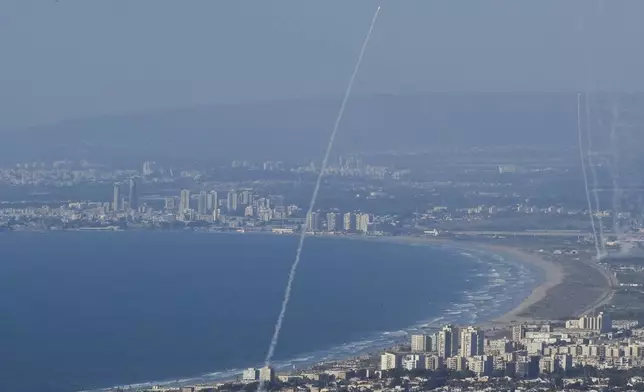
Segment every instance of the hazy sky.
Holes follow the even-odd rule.
[[[72,117],[138,111],[146,109],[278,98],[341,95],[377,3],[383,7],[354,90],[356,94],[482,91],[575,91],[585,87],[583,39],[591,43],[592,73],[598,86],[644,91],[644,53],[642,49],[644,1],[609,0],[426,0],[422,1],[298,0],[1,0],[0,13],[0,128]]]

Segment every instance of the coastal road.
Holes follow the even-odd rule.
[[[586,236],[588,233],[576,230],[539,230],[517,231],[479,231],[473,230],[471,231],[457,231],[451,232],[451,234],[465,236],[492,236],[515,237],[570,237],[574,238]]]

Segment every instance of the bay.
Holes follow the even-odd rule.
[[[215,376],[262,364],[278,313],[290,267],[294,258],[297,238],[290,236],[135,231],[129,232],[98,232],[3,233],[0,237],[0,346],[5,355],[0,356],[0,387],[17,391],[71,391],[206,375]],[[349,355],[369,347],[389,344],[397,337],[428,322],[473,322],[508,309],[526,296],[539,279],[529,267],[454,248],[419,246],[372,241],[307,238],[275,358],[282,367]]]

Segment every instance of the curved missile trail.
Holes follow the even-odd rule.
[[[342,101],[338,115],[335,121],[317,179],[309,205],[307,215],[313,211],[321,183],[322,178],[326,169],[328,161],[341,120],[357,74],[380,10],[380,5],[376,10],[370,25],[364,42],[362,46]],[[274,332],[265,361],[265,366],[269,366],[273,356],[279,337],[283,321],[290,298],[292,286],[300,259],[306,234],[306,230],[302,230],[299,239],[295,260],[291,267],[280,312],[276,323]],[[263,386],[261,382],[259,391],[263,390]]]
[[[589,190],[585,159],[584,155],[582,137],[581,114],[581,93],[578,93],[577,98],[577,129],[578,133],[579,149],[584,182],[585,190],[593,236],[596,253],[597,257],[599,257],[600,252],[596,230],[594,221],[592,204]]]

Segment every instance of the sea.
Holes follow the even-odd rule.
[[[97,390],[119,386],[135,388],[148,385],[205,382],[233,377],[247,367],[262,366],[280,308],[289,271],[295,256],[296,236],[168,231],[80,232],[20,232],[0,233],[0,390],[21,391],[74,391]],[[280,369],[301,368],[318,362],[350,357],[407,340],[410,333],[431,331],[446,323],[471,324],[494,318],[517,306],[544,278],[542,271],[504,255],[453,245],[419,245],[350,239],[309,237],[306,241],[273,363]]]

